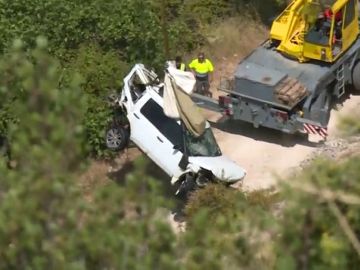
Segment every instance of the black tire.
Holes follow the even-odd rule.
[[[106,146],[107,148],[114,151],[118,151],[122,150],[127,146],[129,139],[129,133],[127,129],[121,126],[116,125],[112,125],[106,132],[106,136],[105,138]]]
[[[352,76],[353,82],[353,86],[356,91],[360,92],[360,62],[357,62],[354,67],[353,69]]]
[[[186,174],[183,179],[179,180],[177,184],[176,185],[176,189],[178,192],[175,196],[181,199],[186,200],[191,192],[195,190],[196,190],[197,186],[194,178],[195,176],[190,174]]]

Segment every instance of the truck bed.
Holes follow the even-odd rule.
[[[290,80],[299,82],[297,83],[305,88],[309,96],[317,89],[319,82],[329,76],[329,70],[335,68],[330,65],[316,62],[300,63],[295,60],[287,58],[283,55],[273,49],[266,48],[266,42],[252,52],[249,56],[239,63],[234,75],[234,80],[233,88],[229,91],[224,90],[233,94],[236,94],[246,98],[251,98],[266,103],[287,109],[291,109],[305,97],[305,95],[296,102],[286,104],[280,101],[276,96],[276,92],[281,84]]]
[[[276,87],[287,78],[295,79],[312,95],[317,91],[334,79],[335,74],[340,65],[353,57],[360,47],[360,38],[358,38],[350,49],[343,54],[336,62],[332,64],[316,61],[312,61],[304,63],[300,63],[296,60],[288,58],[278,52],[273,48],[268,48],[269,40],[256,48],[252,53],[239,63],[235,72],[233,86],[231,89],[220,89],[229,93],[238,95],[285,108],[290,109],[297,104],[284,104],[275,98]]]

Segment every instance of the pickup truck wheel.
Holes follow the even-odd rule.
[[[191,192],[195,190],[197,186],[194,178],[196,177],[193,174],[189,173],[185,175],[183,179],[178,182],[177,190],[176,194],[178,198],[186,199],[189,195]]]
[[[358,63],[354,66],[352,74],[353,84],[354,87],[356,91],[360,92],[360,62],[356,62]]]
[[[197,176],[196,180],[196,184],[198,188],[202,188],[209,184],[211,182],[205,175],[201,175],[201,174]]]
[[[128,143],[129,137],[128,131],[123,127],[121,126],[111,126],[106,132],[106,145],[108,149],[115,151],[119,151],[124,149]]]

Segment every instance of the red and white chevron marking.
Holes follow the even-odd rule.
[[[312,134],[319,135],[324,138],[325,138],[329,135],[328,134],[327,128],[325,128],[318,126],[305,123],[304,124],[304,131],[309,134]]]

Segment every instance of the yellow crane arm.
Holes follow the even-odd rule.
[[[270,33],[270,39],[279,51],[302,62],[313,59],[331,63],[337,60],[354,42],[358,37],[359,33],[358,14],[358,0],[293,0],[281,14],[274,20]]]
[[[294,32],[294,28],[297,28],[300,20],[301,20],[301,11],[306,3],[310,0],[293,0],[288,6],[275,20],[272,25],[270,33],[270,37],[272,40],[276,40],[281,42],[290,38]]]

